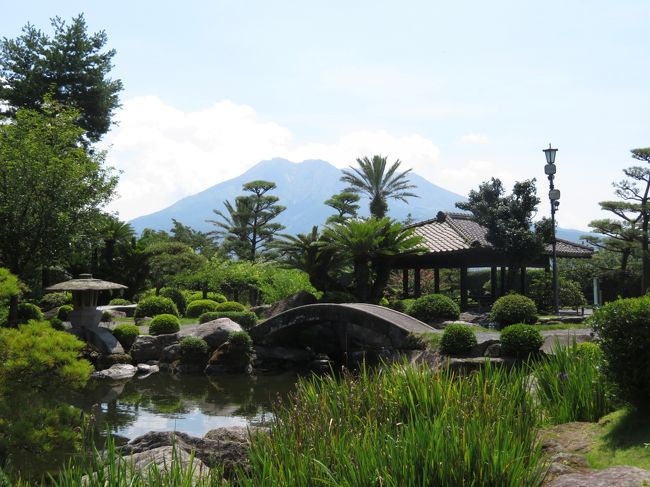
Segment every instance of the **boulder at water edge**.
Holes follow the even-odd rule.
[[[95,372],[90,377],[101,379],[115,380],[116,381],[130,379],[136,374],[137,370],[135,366],[128,364],[116,364],[107,369]]]
[[[130,354],[135,363],[144,363],[153,360],[158,360],[164,348],[178,342],[180,335],[176,334],[166,334],[154,336],[150,335],[139,335],[134,342],[130,350]]]
[[[192,336],[204,339],[208,345],[209,351],[213,351],[225,343],[231,333],[243,331],[243,328],[237,323],[228,318],[219,318],[219,319],[204,323],[194,327],[190,328],[186,331],[182,329],[179,334],[181,339],[185,336]]]

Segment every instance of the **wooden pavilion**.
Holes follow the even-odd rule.
[[[418,255],[396,256],[393,260],[393,268],[403,270],[403,293],[405,297],[412,296],[418,297],[421,293],[421,271],[425,269],[434,269],[434,292],[438,293],[440,289],[440,269],[460,269],[460,287],[461,309],[467,309],[468,301],[468,268],[491,268],[491,294],[485,297],[490,301],[505,293],[506,271],[508,264],[508,257],[493,247],[486,237],[487,229],[474,221],[471,214],[465,213],[439,212],[435,218],[411,224],[407,228],[414,229],[415,234],[422,237],[426,252]],[[556,254],[558,258],[592,258],[593,248],[561,239],[556,239]],[[527,263],[526,267],[549,269],[552,248],[549,243],[541,255]],[[521,289],[525,294],[526,268],[520,269],[508,269],[508,272],[521,272]],[[413,272],[413,293],[409,293],[410,272]]]

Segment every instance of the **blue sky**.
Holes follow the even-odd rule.
[[[650,146],[650,65],[650,44],[646,35],[650,1],[477,1],[329,2],[265,1],[107,2],[26,0],[5,5],[0,21],[1,36],[15,37],[27,21],[49,32],[49,18],[58,15],[66,19],[84,11],[90,31],[106,30],[110,47],[117,50],[113,75],[125,83],[118,126],[105,138],[109,162],[122,171],[120,197],[111,206],[125,219],[162,208],[179,198],[235,176],[260,160],[280,156],[296,161],[318,157],[345,168],[357,157],[379,153],[396,158],[433,182],[463,195],[494,174],[510,185],[516,180],[536,177],[542,201],[539,217],[547,213],[543,149],[551,142],[558,147],[556,184],[563,192],[558,220],[561,226],[586,229],[589,220],[605,216],[596,203],[612,197],[611,181],[622,179],[621,169],[633,164],[629,149]]]

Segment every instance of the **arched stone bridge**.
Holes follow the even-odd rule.
[[[400,349],[408,335],[437,331],[433,328],[410,316],[382,306],[360,303],[335,304],[326,303],[297,307],[272,317],[248,331],[256,345],[309,347],[317,351],[332,351],[365,350],[387,348]]]

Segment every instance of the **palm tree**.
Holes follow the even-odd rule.
[[[370,214],[377,218],[383,218],[386,214],[388,208],[387,199],[391,198],[406,202],[407,197],[419,197],[407,190],[417,187],[409,183],[408,176],[411,169],[401,172],[397,172],[402,162],[398,159],[387,169],[387,158],[376,154],[371,160],[366,157],[356,160],[360,168],[351,168],[343,171],[342,181],[350,185],[347,191],[367,194],[370,199]]]

